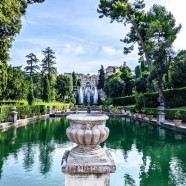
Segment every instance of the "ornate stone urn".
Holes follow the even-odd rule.
[[[72,141],[78,145],[70,151],[66,151],[63,157],[62,162],[62,172],[65,173],[65,186],[83,186],[88,185],[101,186],[105,186],[109,185],[109,181],[110,173],[114,173],[116,169],[115,164],[109,152],[101,148],[99,144],[103,142],[108,138],[109,134],[109,129],[105,125],[108,116],[99,114],[72,114],[66,117],[70,122],[70,126],[66,129],[66,133],[70,141]]]

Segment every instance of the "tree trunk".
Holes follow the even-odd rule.
[[[138,28],[137,24],[130,19],[132,24],[133,24],[135,30],[141,45],[142,45],[142,46],[145,56],[148,66],[150,73],[152,70],[152,66],[151,61],[147,52],[145,48],[145,44],[139,31]]]
[[[165,96],[164,98],[163,85],[162,87],[163,83],[162,76],[158,75],[158,85],[159,99],[160,106],[165,108],[166,107]]]

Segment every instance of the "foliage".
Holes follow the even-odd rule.
[[[176,109],[165,109],[165,115],[166,119],[170,120],[174,120],[175,118],[176,113],[178,110]],[[157,109],[153,108],[143,108],[143,113],[148,114],[149,114],[150,111],[154,116],[157,116]],[[183,121],[186,122],[186,111],[184,110],[179,110],[179,118]]]
[[[4,93],[4,99],[13,99],[18,100],[23,99],[27,99],[28,89],[28,84],[25,78],[23,71],[22,72],[21,67],[15,67],[9,66],[7,71],[8,73],[8,79],[7,83],[8,83]]]
[[[146,14],[143,7],[145,7],[144,0],[136,0],[131,3],[126,0],[101,0],[98,11],[100,14],[100,19],[104,16],[111,18],[111,22],[115,21],[124,23],[124,25],[130,25],[130,31],[122,41],[126,44],[130,44],[130,47],[124,47],[124,53],[127,54],[131,52],[134,48],[134,44],[137,43],[140,57],[145,57],[147,65],[148,65],[151,77],[157,81],[157,87],[159,91],[159,101],[161,106],[165,106],[165,101],[163,93],[163,77],[167,72],[170,66],[174,53],[172,47],[172,45],[176,38],[176,35],[180,32],[181,26],[176,27],[176,22],[172,14],[166,10],[164,6],[154,5]]]
[[[139,77],[139,78],[135,80],[135,84],[136,90],[138,93],[143,93],[147,92],[147,77],[143,76],[141,77]]]
[[[37,59],[36,55],[32,53],[31,53],[25,57],[27,57],[29,59],[26,61],[28,66],[25,67],[26,74],[27,72],[32,78],[33,74],[33,73],[38,72],[36,71],[40,69],[40,68],[37,64],[39,61],[39,59]]]
[[[179,110],[177,110],[175,114],[175,118],[177,119],[181,119],[181,111]]]
[[[43,78],[43,92],[42,97],[43,101],[50,102],[51,100],[51,91],[49,82],[48,77],[46,74]]]
[[[32,77],[34,85],[34,97],[37,98],[41,98],[43,93],[43,78],[41,74],[42,73],[34,73],[33,77]]]
[[[7,62],[9,58],[9,50],[12,46],[12,42],[17,34],[19,34],[20,31],[22,26],[21,23],[21,19],[22,15],[25,15],[28,4],[37,3],[41,3],[45,1],[43,0],[27,0],[29,1],[23,0],[16,1],[10,0],[1,0],[0,3],[0,49],[1,47],[0,54],[0,96],[1,98],[2,94],[6,87],[7,83]]]
[[[27,97],[29,105],[33,105],[32,104],[34,101],[34,94],[33,81],[31,77],[28,82],[29,84],[29,89]]]
[[[69,77],[64,75],[58,75],[57,78],[55,87],[57,91],[57,97],[58,95],[57,99],[60,100],[60,99],[64,101],[65,97],[66,96],[70,96],[68,95],[72,94],[73,89],[71,88],[73,88],[72,83],[72,78]]]
[[[105,82],[104,89],[104,90],[107,95],[108,96],[114,98],[126,96],[128,96],[132,95],[132,91],[134,83],[133,82],[133,77],[131,71],[132,70],[128,67],[126,66],[122,68],[121,71],[115,73],[108,77]]]
[[[42,74],[47,75],[48,77],[48,79],[50,87],[51,92],[50,93],[50,98],[51,100],[55,100],[56,93],[54,89],[56,79],[57,71],[56,67],[54,66],[56,63],[55,58],[56,60],[55,53],[50,47],[47,47],[43,52],[42,50],[44,57],[44,59],[43,59],[41,64],[42,70],[41,69]]]
[[[54,56],[55,52],[53,52],[53,50],[49,47],[48,47],[43,51],[42,51],[44,56],[44,60],[43,58],[41,66],[42,68],[42,72],[43,74],[47,74],[48,75],[48,79],[51,80],[52,76],[52,75],[56,75],[57,71],[55,67],[53,66],[57,63],[55,61],[56,57]]]
[[[7,106],[0,106],[0,122],[6,122],[8,117],[9,107]]]
[[[138,92],[135,96],[135,109],[141,111],[144,105],[143,100],[143,94],[139,93]]]
[[[127,97],[122,97],[113,99],[113,105],[116,106],[124,106],[131,105],[135,104],[135,96],[125,96]]]
[[[186,93],[186,88],[184,87],[185,88],[181,88],[166,90],[164,91],[165,99],[167,104],[167,108],[172,108],[181,107],[186,105],[186,101],[185,97]],[[158,103],[158,93],[147,93],[145,94],[143,99],[144,103],[144,107],[151,108],[157,108],[159,106]]]
[[[55,107],[58,110],[62,110],[64,107],[69,108],[70,104],[66,104],[59,102],[52,102],[48,103],[44,102],[34,102],[33,105],[20,105],[25,101],[23,101],[18,104],[17,102],[16,105],[16,106],[18,114],[18,119],[21,118],[21,115],[27,115],[29,118],[33,112],[34,113],[38,115],[41,113],[46,112],[47,108],[47,106]],[[6,122],[8,117],[9,109],[10,106],[14,105],[12,101],[12,104],[8,106],[0,106],[0,122]]]
[[[122,79],[125,84],[124,94],[125,96],[129,96],[132,95],[132,90],[134,85],[133,82],[133,78],[132,73],[130,68],[126,66],[127,67],[123,67],[121,70],[122,73],[120,77]]]
[[[113,98],[120,97],[124,95],[125,85],[125,84],[119,77],[115,77],[112,79],[106,80],[104,90],[107,95],[108,96]]]
[[[73,86],[75,86],[76,88],[77,84],[77,79],[75,71],[74,73],[73,71],[72,76]]]
[[[104,68],[101,64],[101,69],[99,71],[99,76],[98,89],[103,89],[104,87],[105,79],[105,75]]]
[[[135,68],[135,77],[137,78],[141,77],[141,70],[139,65],[138,64]]]
[[[0,106],[10,106],[15,105],[13,106],[26,105],[24,106],[28,105],[28,101],[26,100],[3,100],[1,101],[0,102]]]
[[[171,78],[171,84],[173,88],[177,88],[186,87],[186,72],[185,74],[186,70],[186,50],[181,50],[174,59],[173,63],[170,70]]]
[[[113,99],[110,97],[106,98],[106,100],[104,101],[104,105],[112,105],[113,103]]]

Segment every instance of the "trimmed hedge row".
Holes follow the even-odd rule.
[[[1,101],[0,102],[0,106],[6,106],[11,105],[9,106],[14,105],[19,105],[23,106],[24,104],[24,106],[28,105],[28,102],[25,100],[14,100],[8,101],[10,100],[3,100]]]
[[[165,109],[165,115],[166,119],[170,120],[174,120],[175,119],[175,115],[178,110],[174,109]],[[156,118],[157,116],[157,109],[153,108],[143,108],[143,113],[148,114],[153,114]],[[179,110],[180,114],[181,114],[180,119],[185,122],[186,122],[186,111],[184,110]]]
[[[185,100],[186,94],[186,87],[182,88],[168,90],[165,90],[164,92],[166,104],[166,108],[174,108],[179,107],[186,106],[186,98]],[[143,97],[144,107],[149,108],[157,108],[159,106],[158,99],[158,93],[147,93],[143,95]]]
[[[21,117],[21,115],[27,115],[27,117],[28,117],[32,116],[30,115],[34,113],[37,115],[44,113],[46,113],[47,109],[47,105],[36,105],[34,106],[16,106],[16,107],[18,114],[18,119],[22,118]],[[9,106],[0,106],[0,123],[2,122],[6,122],[8,117],[9,110]],[[49,106],[54,108],[56,108],[54,109],[60,110],[64,109],[64,107],[66,108],[70,105],[64,105],[58,106],[60,105],[55,105],[53,106]]]
[[[122,106],[131,105],[135,104],[135,96],[125,96],[127,97],[122,97],[113,99],[113,105],[116,106]]]

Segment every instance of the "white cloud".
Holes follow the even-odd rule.
[[[99,0],[90,1],[80,0],[75,1],[71,0],[67,1],[52,0],[48,0],[43,3],[29,6],[28,15],[23,22],[23,27],[20,34],[16,38],[11,49],[10,54],[12,61],[9,62],[13,65],[24,65],[26,60],[24,56],[31,52],[35,53],[41,60],[43,56],[41,52],[44,49],[49,46],[53,49],[56,54],[56,60],[59,73],[77,71],[75,72],[92,73],[97,73],[97,71],[101,65],[107,66],[110,65],[122,65],[123,61],[126,61],[128,66],[134,69],[137,64],[138,58],[138,51],[137,47],[130,55],[123,55],[123,48],[124,44],[119,40],[124,38],[129,29],[122,24],[115,22],[111,24],[109,18],[98,19],[98,14],[96,10],[99,4]],[[175,2],[175,0],[164,1],[160,0],[154,0],[150,1],[146,1],[147,7],[148,10],[154,3],[158,4],[165,5],[168,10],[172,12],[176,19],[177,23],[181,23],[183,27],[174,44],[176,50],[186,48],[186,13],[185,9],[186,5],[186,0],[179,0]],[[71,7],[77,7],[72,12]]]
[[[82,46],[73,47],[69,44],[66,44],[62,51],[62,54],[67,54],[65,55],[69,54],[67,55],[71,54],[69,55],[75,55],[73,54],[78,55],[82,55],[86,54],[86,51],[84,47]]]
[[[103,46],[101,49],[101,52],[106,55],[111,55],[111,56],[116,54],[117,53],[116,49],[115,49],[112,47],[107,46]]]

